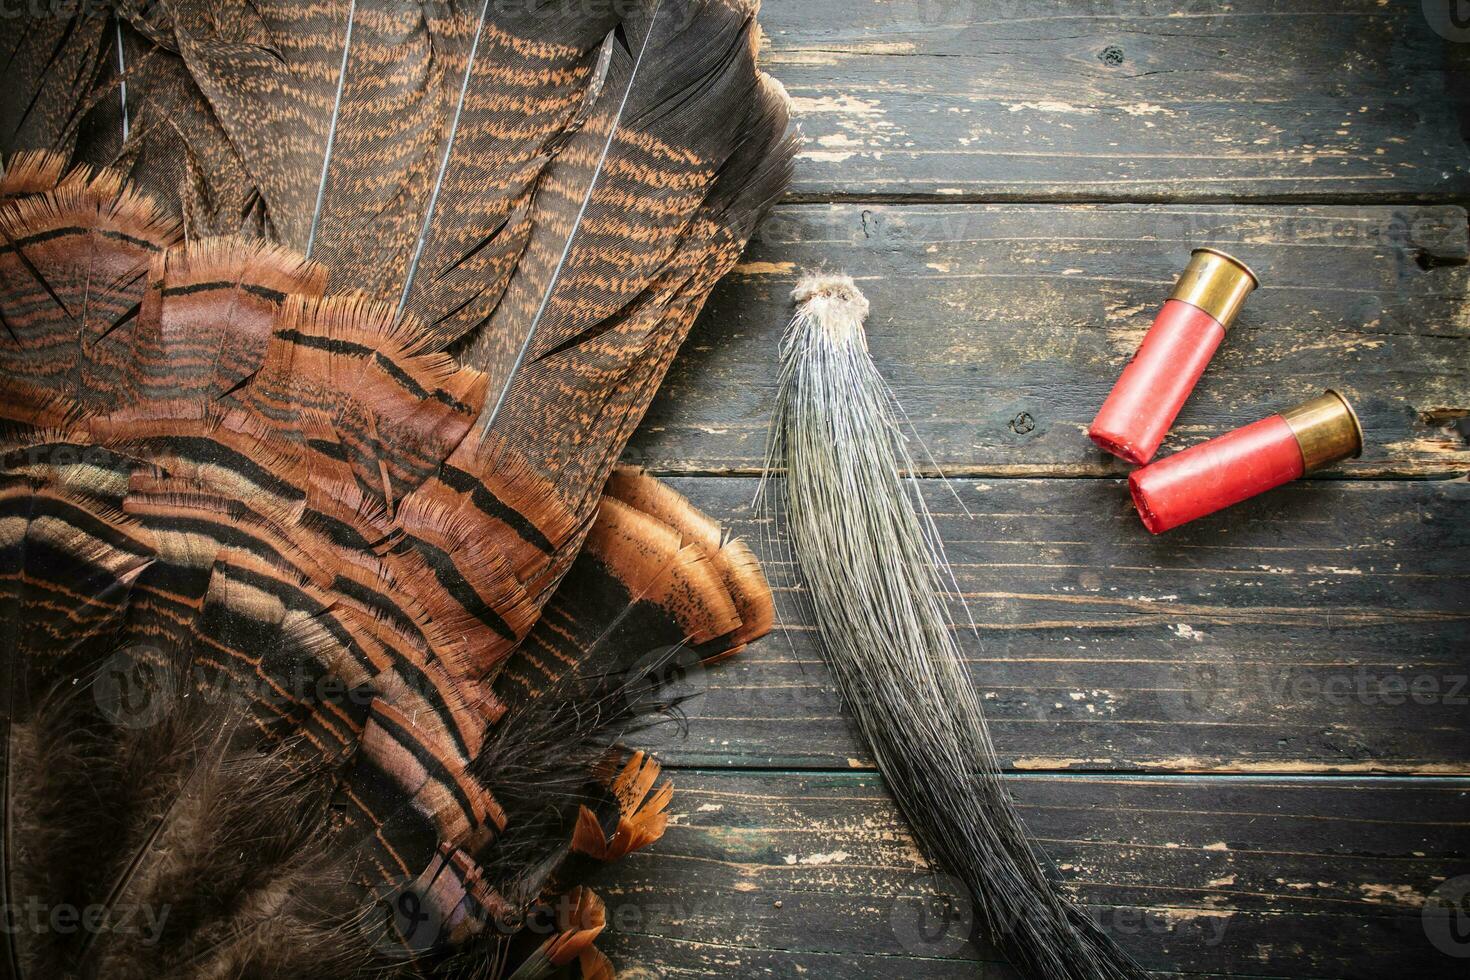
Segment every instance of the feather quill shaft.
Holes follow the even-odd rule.
[[[126,75],[126,64],[121,19],[114,15],[114,32],[116,51],[116,59],[119,82],[119,95],[121,115],[121,134],[124,145],[128,141],[130,133],[130,125]]]
[[[782,343],[779,388],[760,499],[768,514],[783,504],[797,567],[806,584],[825,659],[892,793],[930,859],[966,883],[992,939],[1026,976],[1051,980],[1137,980],[1147,975],[1080,911],[1060,896],[1005,787],[975,688],[967,674],[944,591],[954,581],[933,519],[915,481],[901,476],[914,470],[895,400],[868,353],[863,327],[869,304],[848,276],[807,277],[793,293],[799,307]],[[784,481],[768,477],[784,467]]]
[[[333,152],[341,110],[344,91],[346,86],[356,12],[356,0],[350,0],[344,36],[341,62],[332,109],[328,125],[321,170],[314,206],[304,253],[307,258],[311,258],[319,226],[326,193]]]
[[[397,306],[398,315],[402,316],[409,299],[416,274],[432,227],[438,201],[451,160],[466,97],[468,93],[491,0],[483,0],[454,108],[434,184],[430,191],[420,230],[415,242],[414,251],[405,276]]]
[[[538,307],[527,328],[523,339],[483,428],[486,435],[491,432],[522,365],[537,335],[538,328],[554,295],[563,270],[575,244],[606,165],[607,159],[636,85],[662,8],[662,0],[657,0],[632,67],[617,110],[613,116],[596,164],[589,180],[577,214],[566,237],[560,256],[546,284]]]

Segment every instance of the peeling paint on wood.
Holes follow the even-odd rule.
[[[1445,978],[1459,975],[1426,938],[1420,917],[1427,897],[1447,875],[1470,874],[1464,842],[1470,830],[1470,780],[1330,781],[1189,778],[1029,777],[1010,781],[1022,812],[1069,893],[1146,966],[1169,974]],[[628,858],[597,884],[613,926],[602,943],[624,971],[672,980],[721,976],[916,978],[1014,977],[985,945],[975,949],[963,941],[975,912],[950,880],[926,870],[875,775],[681,771],[672,808],[683,815],[657,848]],[[835,848],[848,852],[841,865],[789,859]]]
[[[971,521],[934,481],[925,485],[981,628],[965,649],[1021,803],[1067,890],[1160,977],[1460,978],[1466,962],[1433,949],[1420,914],[1435,886],[1470,872],[1466,817],[1470,794],[1470,520],[1470,272],[1465,205],[1470,199],[1470,46],[1436,34],[1419,0],[1160,2],[1153,0],[764,0],[761,58],[790,91],[805,140],[792,206],[780,207],[697,326],[630,451],[758,548],[789,612],[794,588],[778,548],[748,509],[762,453],[788,292],[803,267],[845,268],[859,278],[873,303],[871,346],[937,467],[954,476]],[[787,614],[786,629],[702,677],[709,693],[689,703],[690,736],[665,735],[663,753],[678,782],[668,837],[608,873],[609,950],[625,980],[737,977],[1016,980],[1015,973],[945,919],[955,888],[928,870],[842,717],[802,616]],[[1365,458],[1155,540],[1141,529],[1118,480],[1125,468],[1087,443],[1083,431],[1195,245],[1218,244],[1251,261],[1265,279],[1163,447],[1167,454],[1337,385],[1355,400],[1369,432]]]
[[[953,487],[969,516],[938,480],[923,486],[980,633],[960,635],[1001,756],[1014,768],[1274,773],[1425,773],[1470,775],[1470,608],[1465,587],[1470,560],[1470,484],[1463,481],[1327,481],[1296,483],[1156,539],[1143,529],[1120,482],[1095,480],[1004,480],[981,492],[962,482]],[[671,484],[756,549],[775,587],[785,635],[775,635],[701,677],[709,693],[689,709],[689,738],[668,741],[661,754],[673,764],[847,769],[864,754],[851,739],[794,588],[786,544],[750,513],[754,479],[674,479]]]
[[[788,294],[801,270],[826,266],[856,277],[874,307],[867,329],[874,356],[910,415],[924,450],[950,475],[1122,475],[1128,467],[1091,444],[1084,431],[1197,244],[1215,244],[1245,258],[1264,279],[1184,409],[1160,454],[1171,453],[1338,386],[1353,401],[1368,431],[1365,455],[1334,470],[1333,475],[1443,477],[1470,473],[1470,356],[1470,271],[1466,213],[1461,207],[1091,206],[811,206],[782,207],[769,220],[740,270],[720,287],[629,448],[628,458],[661,472],[753,472],[760,466],[774,389],[779,337],[790,315]]]
[[[1451,66],[1455,45],[1432,29],[1419,0],[1349,0],[1319,6],[1263,0],[1168,5],[1144,0],[1083,4],[1070,0],[1001,3],[970,0],[765,0],[763,62],[789,89],[807,139],[794,188],[798,195],[966,196],[988,200],[1233,200],[1250,197],[1297,201],[1419,199],[1462,200],[1470,190],[1470,160],[1451,92],[1463,81]]]

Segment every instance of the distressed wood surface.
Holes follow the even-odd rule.
[[[1463,977],[1463,966],[1432,946],[1423,919],[1426,900],[1446,879],[1470,874],[1470,780],[1331,780],[1067,777],[1020,777],[1010,782],[1025,817],[1069,890],[1144,965],[1167,974],[1382,978]],[[951,883],[928,872],[874,775],[679,771],[672,826],[656,849],[633,856],[597,888],[608,902],[610,931],[602,942],[625,978],[852,977],[924,980],[1015,977],[983,944],[979,950],[962,941],[975,914]]]
[[[1248,198],[1282,201],[1462,199],[1470,192],[1470,157],[1461,129],[1467,87],[1463,47],[1470,29],[1453,29],[1441,0],[1341,0],[1311,4],[1290,0],[1238,0],[1232,4],[1143,0],[1079,3],[1075,0],[766,0],[762,14],[765,64],[790,90],[807,139],[793,191],[808,198],[938,196],[1001,200],[1234,200]]]
[[[1015,769],[1225,772],[1396,772],[1470,775],[1470,607],[1466,571],[1470,566],[1470,485],[1463,481],[1306,481],[1156,538],[1142,528],[1119,480],[999,480],[926,482],[924,488],[979,631],[960,635],[1001,756]],[[688,704],[688,737],[666,731],[661,754],[671,764],[820,769],[871,768],[839,709],[790,566],[787,542],[751,505],[755,479],[676,479],[670,483],[755,548],[778,593],[782,632],[688,682],[707,693]]]
[[[783,207],[771,218],[741,266],[719,289],[629,449],[628,458],[664,473],[754,471],[761,465],[775,379],[778,339],[790,315],[789,294],[799,270],[825,266],[851,272],[874,305],[868,326],[869,345],[932,456],[949,473],[996,475],[1119,475],[1128,467],[1090,444],[1084,431],[1171,288],[1193,245],[1207,242],[1241,255],[1263,280],[1179,418],[1161,455],[1253,421],[1334,386],[1353,399],[1367,430],[1368,451],[1336,472],[1359,476],[1452,476],[1470,471],[1470,290],[1465,211],[1460,207],[1024,206],[813,206]]]
[[[670,726],[653,737],[677,781],[673,826],[659,845],[620,864],[599,884],[612,926],[602,940],[624,979],[741,977],[1016,978],[987,945],[965,943],[971,912],[953,883],[926,868],[835,701],[778,530],[752,513],[790,289],[802,268],[845,269],[873,302],[869,344],[930,455],[923,467],[951,475],[959,504],[936,479],[924,482],[979,629],[963,646],[1025,818],[1076,899],[1159,977],[1465,978],[1467,945],[1436,948],[1423,908],[1436,888],[1470,890],[1470,482],[1470,253],[1465,206],[1470,200],[1470,31],[1454,31],[1439,0],[1168,2],[1161,0],[764,0],[763,61],[790,90],[806,140],[791,203],[778,209],[699,322],[629,452],[755,546],[777,586],[784,629],[722,666],[687,674],[687,735]],[[1239,253],[1265,280],[1160,450],[1166,455],[1336,386],[1355,401],[1368,431],[1364,457],[1157,539],[1145,533],[1126,500],[1123,465],[1090,446],[1083,432],[1186,260],[1201,243]]]

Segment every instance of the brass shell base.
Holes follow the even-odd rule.
[[[1258,279],[1246,264],[1222,251],[1211,248],[1198,248],[1192,252],[1190,262],[1178,281],[1170,298],[1191,304],[1211,315],[1228,330],[1235,320],[1247,297],[1258,286]]]
[[[1280,413],[1292,431],[1301,450],[1306,472],[1322,468],[1345,459],[1360,456],[1364,445],[1363,430],[1356,414],[1346,399],[1336,391],[1328,389],[1324,394]]]

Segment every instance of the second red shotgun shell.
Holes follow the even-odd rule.
[[[1223,252],[1204,247],[1193,251],[1189,265],[1089,428],[1089,437],[1104,449],[1136,465],[1147,463],[1153,456],[1258,280],[1245,264]]]
[[[1130,474],[1129,485],[1134,504],[1146,528],[1159,534],[1297,479],[1305,473],[1362,453],[1363,433],[1354,410],[1341,395],[1332,390],[1285,411],[1180,452]]]

